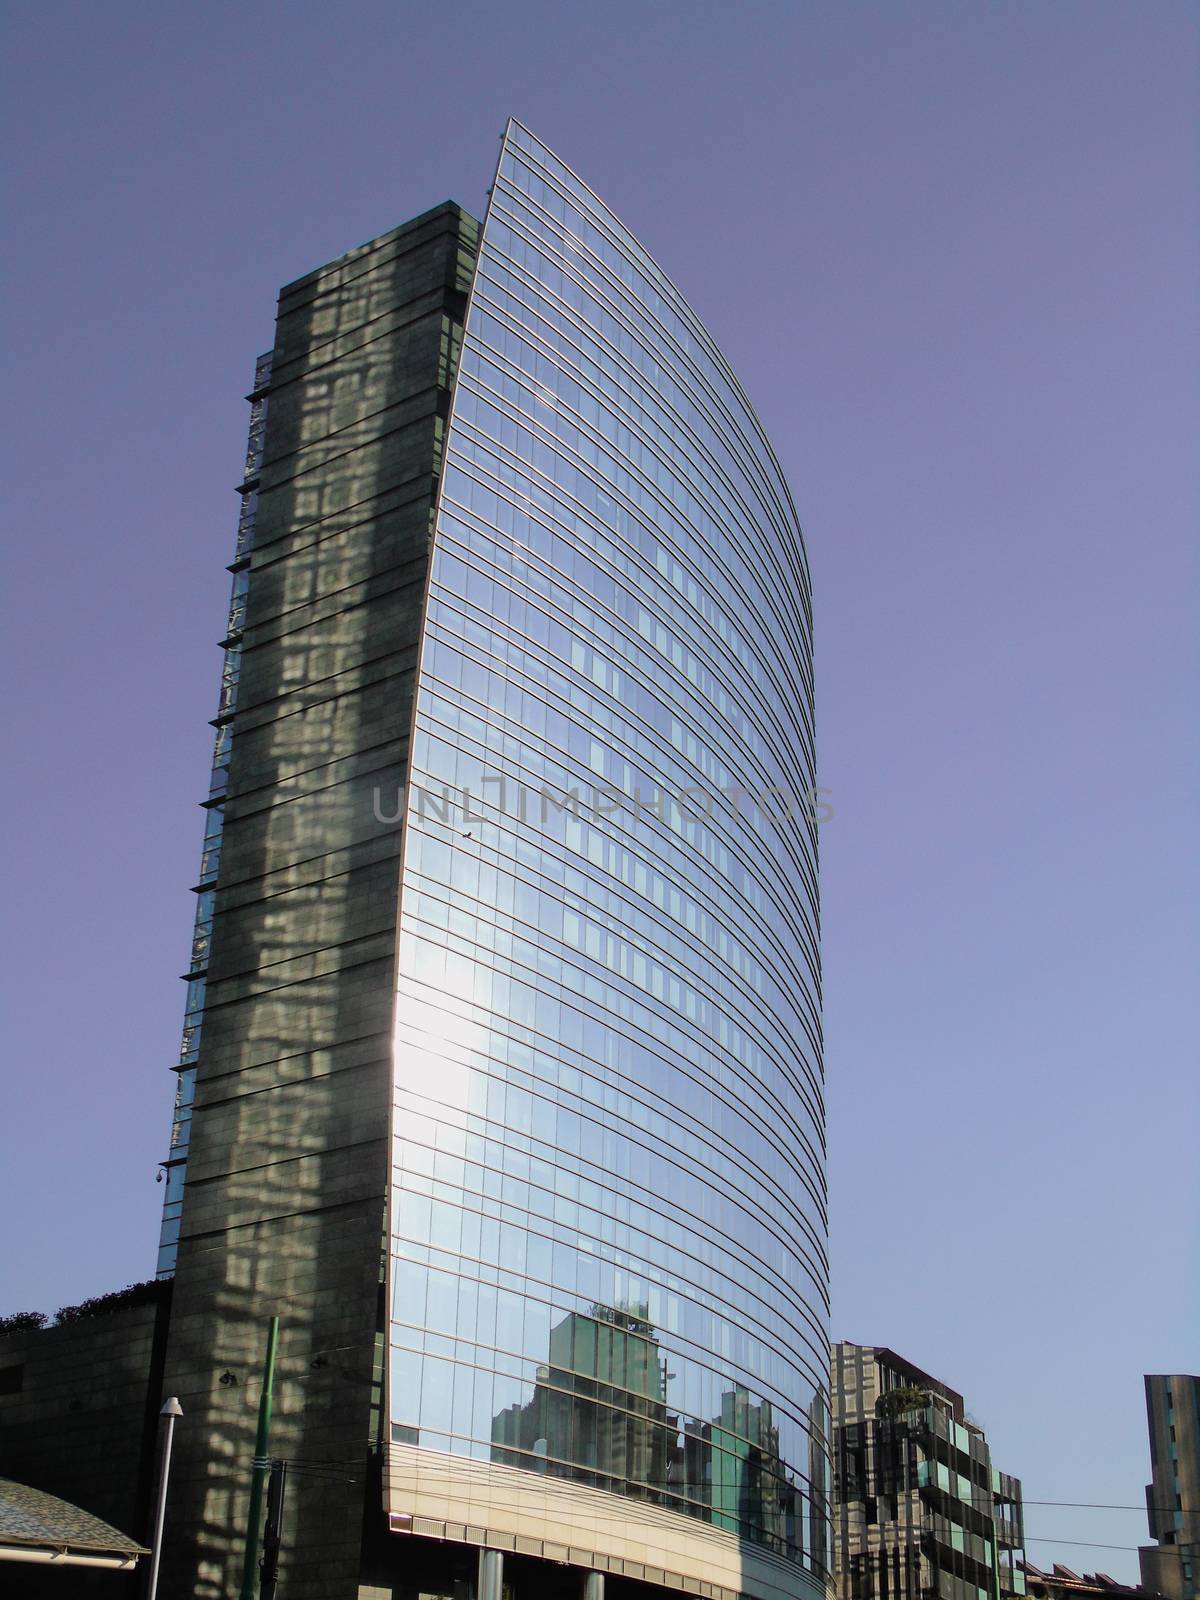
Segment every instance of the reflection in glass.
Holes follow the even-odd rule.
[[[636,1314],[596,1305],[587,1313],[570,1313],[551,1330],[547,1363],[539,1367],[531,1401],[507,1405],[492,1421],[492,1459],[501,1465],[518,1466],[642,1499],[694,1516],[795,1557],[803,1549],[803,1491],[786,1473],[769,1402],[754,1402],[744,1386],[723,1393],[720,1414],[714,1420],[684,1419],[667,1409],[667,1359],[642,1307]]]

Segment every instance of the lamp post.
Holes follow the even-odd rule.
[[[183,1414],[178,1397],[170,1396],[160,1409],[160,1417],[165,1419],[166,1427],[160,1467],[150,1570],[147,1592],[147,1600],[156,1600],[165,1516],[165,1508],[175,1420]]]

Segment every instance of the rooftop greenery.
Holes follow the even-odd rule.
[[[168,1285],[162,1280],[147,1280],[128,1285],[123,1289],[88,1298],[76,1304],[60,1307],[52,1318],[40,1311],[23,1311],[0,1317],[0,1335],[36,1331],[49,1326],[59,1326],[105,1316],[122,1310],[155,1302],[165,1293]]]

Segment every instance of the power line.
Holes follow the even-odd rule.
[[[1149,1507],[1145,1504],[1134,1504],[1091,1502],[1067,1502],[1028,1498],[1021,1496],[1018,1502],[1022,1507],[1037,1506],[1078,1509],[1117,1509],[1144,1514],[1150,1509],[1161,1515],[1200,1515],[1200,1510],[1184,1507]],[[328,1468],[333,1467],[362,1467],[362,1457],[353,1457],[327,1460],[298,1460],[294,1462],[289,1457],[289,1463],[302,1467]],[[363,1447],[367,1453],[381,1448],[374,1440]],[[964,1502],[977,1510],[986,1511],[986,1508],[972,1499]],[[385,1455],[389,1453],[389,1444],[383,1443],[381,1453]],[[837,1504],[833,1496],[828,1496],[831,1508]],[[1139,1548],[1133,1547],[1114,1546],[1110,1548]]]
[[[362,1459],[323,1460],[283,1458],[288,1460],[289,1467],[311,1479],[354,1484],[361,1480],[342,1476],[342,1469],[362,1466]],[[1095,1541],[1086,1541],[1025,1533],[1024,1543],[1050,1543],[1078,1548],[1097,1549],[1137,1553],[1139,1547]],[[1061,1502],[1045,1500],[1022,1500],[1021,1505],[1037,1505],[1076,1509],[1119,1509],[1145,1512],[1145,1507],[1093,1502]],[[521,1503],[504,1499],[491,1499],[491,1504],[501,1510],[519,1510]],[[644,1517],[650,1508],[638,1505],[637,1500],[628,1500],[627,1509],[633,1512],[636,1507]],[[835,1505],[831,1500],[829,1509],[834,1511]],[[383,1453],[390,1453],[386,1444]],[[666,1511],[675,1508],[663,1507]]]
[[[361,1463],[348,1461],[321,1461],[288,1459],[289,1467],[313,1479],[337,1482],[356,1483],[361,1480],[342,1477],[338,1469]],[[1040,1542],[1083,1548],[1136,1552],[1139,1547],[1101,1542],[1062,1538],[1049,1535],[1037,1535],[1025,1534],[1025,1543]],[[1056,1502],[1041,1501],[1028,1503],[1090,1509],[1108,1509],[1113,1508],[1096,1503]],[[624,1512],[634,1512],[634,1520],[653,1514],[648,1507],[632,1500],[622,1504]],[[523,1502],[489,1496],[489,1503],[499,1510],[520,1510]],[[676,1509],[665,1505],[662,1510]],[[1141,1509],[1121,1507],[1119,1509]]]
[[[1150,1507],[1145,1504],[1135,1505],[1083,1502],[1059,1502],[1055,1501],[1026,1499],[1022,1496],[1022,1505],[1031,1505],[1056,1506],[1089,1509],[1120,1509],[1144,1513],[1148,1510],[1154,1510],[1157,1514],[1170,1515],[1177,1513],[1185,1516],[1200,1514],[1196,1509],[1181,1507]]]
[[[1025,1535],[1025,1542],[1041,1542],[1095,1549],[1136,1552],[1140,1547],[1103,1543],[1091,1541],[1082,1541],[1071,1539],[1063,1539],[1045,1535],[1037,1536]]]

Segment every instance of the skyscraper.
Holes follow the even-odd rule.
[[[828,1552],[827,1263],[817,910],[810,591],[801,534],[777,460],[730,368],[674,286],[599,199],[519,124],[509,123],[483,228],[453,204],[437,208],[283,289],[273,350],[257,368],[160,1267],[175,1277],[166,1384],[183,1401],[168,1570],[180,1593],[227,1594],[240,1554],[265,1318],[282,1318],[273,1454],[291,1461],[282,1554],[289,1597],[537,1594],[640,1584],[719,1596],[806,1597],[822,1593]]]
[[[1144,1377],[1150,1446],[1152,1481],[1145,1487],[1150,1537],[1156,1543],[1139,1549],[1139,1560],[1143,1585],[1173,1600],[1195,1600],[1200,1593],[1200,1376],[1155,1374]]]

